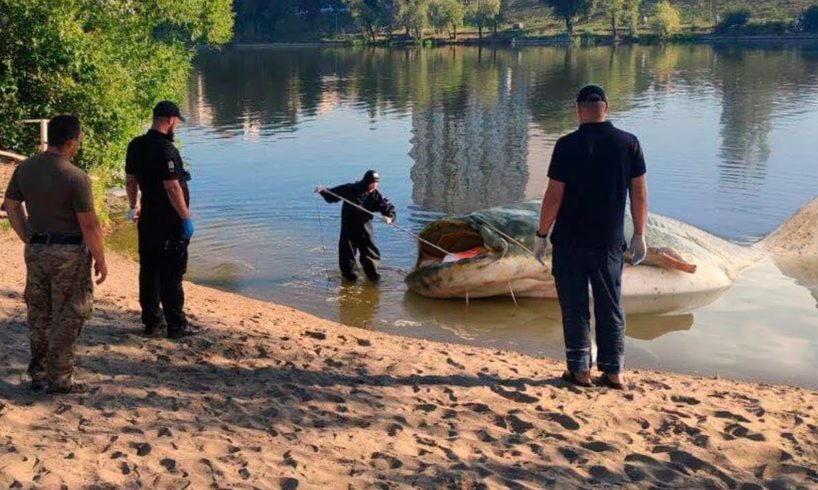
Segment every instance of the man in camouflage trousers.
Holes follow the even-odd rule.
[[[80,121],[74,116],[57,116],[49,122],[48,133],[49,144],[47,150],[22,162],[15,170],[9,183],[4,205],[13,229],[25,244],[25,260],[27,271],[25,294],[30,332],[31,358],[28,371],[34,391],[46,388],[49,393],[69,393],[82,391],[82,387],[73,382],[74,360],[74,345],[84,323],[90,316],[93,306],[92,258],[98,285],[106,279],[107,271],[103,247],[103,234],[93,207],[90,178],[70,161],[79,149],[81,137]]]

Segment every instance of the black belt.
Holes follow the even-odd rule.
[[[83,244],[83,240],[82,236],[72,235],[46,234],[34,233],[28,242],[32,244],[63,245],[79,245]]]

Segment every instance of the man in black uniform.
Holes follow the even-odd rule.
[[[126,160],[126,186],[130,207],[129,216],[138,223],[139,255],[140,259],[139,296],[145,333],[152,336],[160,333],[163,327],[163,315],[168,338],[180,338],[190,334],[184,312],[184,296],[182,281],[187,265],[189,241],[195,231],[190,215],[188,182],[191,176],[184,168],[181,156],[173,143],[175,127],[183,120],[176,104],[169,101],[162,101],[153,108],[153,125],[147,133],[132,140],[129,145]],[[137,203],[137,194],[141,189],[141,202]]]
[[[354,271],[356,254],[360,254],[359,260],[366,275],[373,282],[377,282],[380,278],[377,268],[381,256],[373,240],[372,215],[345,202],[342,208],[342,215],[339,245],[339,267],[345,279],[354,281],[358,278]],[[361,181],[341,185],[327,190],[321,187],[315,189],[328,203],[336,203],[342,198],[373,212],[381,212],[384,223],[391,224],[396,218],[395,206],[377,190],[380,175],[374,170],[368,170]]]
[[[591,386],[591,353],[589,299],[589,282],[592,288],[596,324],[597,366],[603,373],[601,381],[609,387],[623,389],[624,338],[625,320],[621,304],[621,283],[626,245],[624,233],[624,218],[626,199],[630,193],[634,233],[630,242],[633,266],[644,260],[647,250],[644,234],[647,220],[647,192],[645,180],[646,167],[640,143],[634,135],[618,129],[606,121],[608,101],[602,88],[590,84],[579,92],[576,103],[579,129],[559,139],[555,145],[548,173],[549,181],[542,205],[539,228],[535,241],[535,255],[541,261],[547,248],[547,232],[556,220],[551,240],[554,247],[552,271],[562,312],[567,362],[566,380],[584,386]]]

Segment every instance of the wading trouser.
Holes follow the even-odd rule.
[[[621,282],[624,260],[624,249],[586,249],[554,246],[552,272],[554,276],[563,319],[563,326],[568,370],[572,372],[589,371],[592,363],[591,354],[589,298],[589,282],[593,293],[594,311],[596,324],[597,366],[600,371],[609,374],[618,374],[623,369],[625,320],[621,304]]]
[[[164,315],[169,335],[183,331],[187,325],[184,309],[184,294],[182,282],[187,266],[189,241],[140,224],[139,229],[139,252],[140,262],[139,285],[139,298],[142,311],[142,321],[148,331],[152,330],[160,324]]]
[[[363,230],[363,232],[354,234],[342,233],[339,242],[339,267],[344,277],[352,280],[355,276],[355,265],[356,255],[359,255],[359,260],[365,273],[370,279],[377,280],[379,276],[378,270],[378,266],[380,259],[380,253],[373,240],[371,234]]]

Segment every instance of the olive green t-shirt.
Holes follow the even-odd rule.
[[[93,210],[93,200],[90,180],[87,174],[62,156],[49,152],[43,152],[24,161],[14,170],[6,192],[6,197],[13,200],[25,202],[28,215],[28,224],[30,233],[73,235],[81,236],[81,230],[75,213],[89,212]]]

